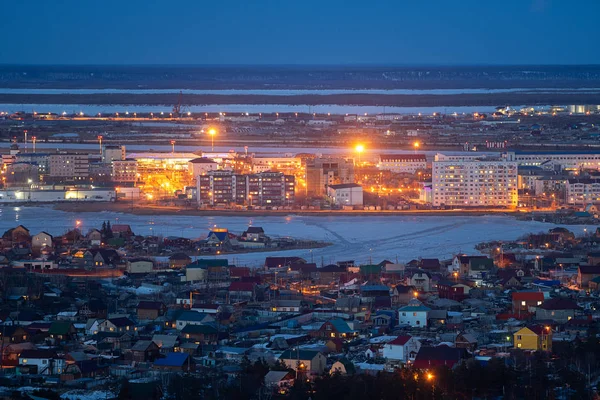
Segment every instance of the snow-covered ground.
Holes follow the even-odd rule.
[[[550,229],[557,225],[531,221],[520,221],[508,216],[376,216],[299,216],[295,215],[255,217],[208,216],[204,217],[163,215],[143,216],[110,212],[86,213],[71,213],[54,210],[50,207],[5,207],[0,207],[0,233],[19,224],[23,225],[34,234],[44,231],[57,236],[75,227],[76,221],[80,221],[82,230],[86,232],[92,228],[100,228],[103,221],[109,221],[113,224],[129,224],[136,234],[145,235],[182,236],[190,238],[205,236],[211,227],[216,226],[227,228],[234,233],[240,233],[250,225],[263,227],[267,235],[280,237],[287,236],[332,242],[332,246],[312,250],[293,250],[281,252],[238,254],[228,256],[236,265],[261,266],[267,255],[301,256],[318,264],[327,264],[343,260],[354,260],[359,263],[378,262],[385,260],[404,262],[420,257],[446,259],[459,252],[474,253],[474,246],[482,241],[501,240],[513,240],[527,233],[536,233]],[[570,228],[577,234],[583,234],[584,225]]]

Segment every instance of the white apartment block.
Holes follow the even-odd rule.
[[[568,179],[566,186],[566,196],[568,204],[577,205],[600,204],[600,179]]]
[[[549,162],[555,165],[559,165],[564,170],[569,170],[592,169],[596,170],[600,169],[600,153],[557,153],[551,152],[549,153],[524,153],[515,155],[515,159],[519,166],[541,166],[544,164]]]
[[[390,154],[388,155],[380,155],[379,162],[377,166],[380,170],[390,171],[394,173],[401,173],[414,174],[419,170],[423,170],[427,168],[427,162],[425,154]]]
[[[433,206],[486,207],[516,207],[518,199],[517,164],[513,159],[511,154],[501,159],[493,159],[489,158],[477,159],[470,156],[462,160],[454,156],[449,157],[438,153],[435,157],[432,168]]]

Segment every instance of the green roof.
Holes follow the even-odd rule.
[[[181,331],[182,334],[214,334],[218,332],[216,328],[210,325],[198,325],[186,324],[186,325]]]
[[[333,319],[329,321],[333,326],[337,332],[342,333],[349,333],[353,332],[350,328],[346,322],[340,319]]]
[[[409,312],[426,311],[430,311],[431,309],[425,306],[421,305],[417,306],[409,306],[401,307],[399,310],[399,311],[404,312]]]
[[[49,334],[60,335],[65,335],[69,334],[72,326],[72,322],[55,321],[53,322],[52,322],[48,331]]]
[[[307,360],[311,360],[315,358],[320,352],[315,350],[295,350],[286,350],[281,354],[280,359],[290,359]]]
[[[469,262],[469,265],[472,270],[480,270],[484,271],[492,269],[494,265],[493,260],[488,258],[471,258]]]
[[[363,265],[359,267],[360,269],[360,273],[363,274],[367,275],[372,274],[377,274],[381,273],[381,266],[377,265]]]
[[[226,259],[199,259],[187,265],[186,268],[199,268],[220,267],[228,267],[228,260]]]

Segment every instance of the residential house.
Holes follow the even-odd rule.
[[[330,370],[330,374],[353,375],[357,372],[353,362],[346,358],[343,357],[334,362]]]
[[[303,310],[307,308],[305,303],[300,300],[272,300],[270,306],[270,311],[274,312],[293,313],[299,313]]]
[[[247,230],[243,232],[241,236],[243,240],[259,242],[265,241],[266,237],[265,233],[262,227],[256,227],[251,226]]]
[[[115,250],[111,249],[90,249],[85,252],[83,258],[85,268],[95,268],[115,266],[120,262],[120,256]]]
[[[318,268],[318,283],[321,284],[339,283],[341,278],[347,275],[347,266],[331,264],[323,267]]]
[[[437,283],[438,294],[440,298],[443,298],[457,301],[461,301],[468,297],[471,288],[467,285],[451,281],[444,280]]]
[[[176,318],[176,329],[180,331],[188,324],[193,325],[200,325],[214,322],[216,318],[214,318],[209,315],[205,313],[201,313],[193,311],[182,311]]]
[[[0,341],[3,345],[24,343],[30,340],[30,335],[28,331],[24,328],[20,326],[16,325],[3,325],[0,331]]]
[[[384,345],[382,352],[384,358],[393,361],[399,361],[403,363],[406,363],[414,360],[419,351],[421,345],[420,341],[413,337],[406,335],[402,335]]]
[[[463,348],[456,348],[445,345],[441,345],[435,347],[421,346],[413,364],[415,368],[424,369],[429,369],[441,366],[452,368],[460,361],[469,357],[467,350]]]
[[[212,325],[204,324],[200,325],[192,324],[187,324],[181,331],[181,336],[187,340],[194,342],[205,344],[217,344],[219,333],[217,329]]]
[[[549,326],[531,325],[522,328],[513,334],[513,341],[514,347],[522,350],[541,351],[552,351],[552,331]]]
[[[135,325],[133,321],[128,318],[124,317],[119,317],[117,318],[112,318],[105,320],[98,325],[99,332],[112,332],[123,333],[127,332],[132,334],[137,331],[137,327]]]
[[[155,361],[152,367],[157,370],[171,372],[180,372],[195,371],[195,363],[191,355],[184,352],[180,352],[176,353],[172,352],[167,354],[165,358],[160,358]]]
[[[362,310],[361,305],[361,301],[360,297],[343,297],[335,299],[335,304],[334,309],[340,311],[354,313],[358,312]]]
[[[311,375],[320,375],[324,372],[326,365],[326,358],[320,351],[312,350],[288,349],[282,353],[279,359],[288,367],[300,373],[305,373]]]
[[[536,307],[540,306],[544,301],[544,292],[521,291],[523,292],[512,292],[512,310],[514,314],[518,314],[530,312],[535,312]]]
[[[416,288],[416,290],[423,292],[427,292],[431,291],[431,275],[427,272],[423,270],[417,270],[409,274],[409,276],[407,284]]]
[[[140,301],[137,306],[137,314],[138,320],[154,320],[161,316],[165,315],[167,308],[165,304],[159,301]]]
[[[574,301],[564,298],[553,298],[543,302],[540,306],[536,308],[536,320],[551,320],[557,323],[563,324],[576,317],[580,313],[581,307],[577,305]]]
[[[32,249],[37,250],[39,250],[45,247],[53,247],[53,236],[46,232],[42,231],[31,238],[31,245]]]
[[[86,238],[89,242],[91,246],[98,246],[102,245],[102,234],[99,230],[94,228],[89,231],[86,237]]]
[[[113,234],[114,237],[119,238],[126,238],[126,239],[130,238],[135,235],[134,234],[130,226],[131,225],[123,224],[115,224],[111,226],[111,230]]]
[[[189,256],[184,253],[175,253],[169,257],[169,268],[174,269],[181,269],[183,268],[192,262],[192,260]]]
[[[311,332],[311,336],[321,338],[337,338],[347,340],[351,339],[357,336],[358,332],[350,328],[348,324],[343,320],[336,318],[323,323],[319,329],[315,331]]]
[[[435,258],[436,259],[421,259],[419,263],[419,268],[426,271],[431,272],[439,272],[441,268],[441,265],[439,259]]]
[[[43,375],[57,375],[63,372],[65,365],[65,360],[57,355],[55,351],[51,350],[37,350],[34,349],[30,350],[23,350],[19,356],[19,365],[22,367],[27,367],[28,373]]]
[[[127,260],[126,267],[126,271],[130,274],[142,274],[151,273],[154,269],[154,261],[151,259],[138,257],[136,258],[132,258]]]
[[[285,393],[289,388],[293,386],[295,379],[295,374],[289,371],[269,371],[265,376],[263,380],[266,387],[280,394]]]
[[[399,325],[408,325],[412,327],[426,327],[428,319],[428,314],[431,309],[423,305],[420,301],[416,299],[412,299],[407,306],[401,307],[398,311],[398,319]]]
[[[578,270],[577,283],[580,288],[587,288],[589,284],[589,281],[597,277],[600,277],[600,265],[593,265],[595,266],[587,265],[579,265]]]
[[[394,306],[403,305],[407,305],[415,296],[416,288],[412,286],[400,285],[400,284],[395,286],[392,290],[392,305]]]
[[[51,323],[48,333],[50,337],[56,345],[57,344],[69,341],[77,337],[77,331],[73,323],[69,321],[55,321]]]
[[[150,340],[139,340],[131,347],[132,360],[136,362],[152,362],[159,357],[160,353],[159,348],[157,344]]]
[[[4,232],[2,236],[2,241],[3,247],[29,247],[31,243],[31,238],[30,231],[22,225],[20,225]]]
[[[456,348],[462,348],[466,349],[470,351],[474,351],[477,347],[478,342],[477,338],[474,334],[464,333],[459,333],[456,337],[454,342]]]
[[[232,282],[229,286],[228,293],[231,300],[239,301],[250,300],[254,298],[255,294],[255,283],[251,282]]]

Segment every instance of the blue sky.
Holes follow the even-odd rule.
[[[563,0],[453,0],[373,0],[369,1],[343,0],[250,0],[140,1],[136,0],[106,1],[1,0],[0,5],[0,63],[11,64],[297,64],[600,64],[600,55],[596,43],[600,33],[600,23],[595,21],[600,14],[600,0],[567,1]]]

